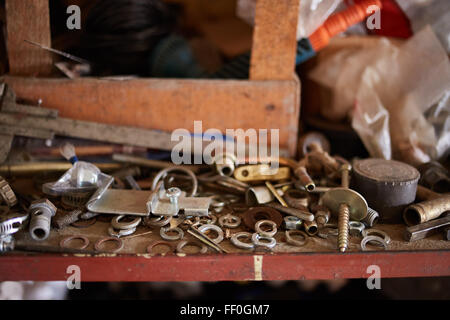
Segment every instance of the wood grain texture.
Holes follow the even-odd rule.
[[[299,0],[258,0],[256,5],[255,24],[253,35],[253,40],[250,70],[250,80],[285,80],[292,79],[295,65],[296,46],[297,42],[296,38],[299,9]]]
[[[49,9],[48,0],[6,0],[7,40],[7,47],[9,62],[9,73],[12,75],[22,75],[27,76],[46,75],[50,74],[52,67],[52,57],[50,53],[38,47],[25,42],[23,40],[30,40],[46,46],[51,46],[51,39]]]
[[[279,129],[280,147],[288,149],[291,156],[295,155],[296,149],[299,113],[300,85],[298,79],[286,81],[253,81],[219,80],[136,79],[123,81],[86,78],[74,80],[62,79],[39,79],[15,77],[4,77],[5,81],[10,85],[18,97],[28,99],[42,99],[44,107],[59,110],[60,117],[141,128],[162,130],[170,132],[178,128],[184,128],[193,132],[195,120],[203,120],[203,129],[216,128],[225,133],[225,129]]]

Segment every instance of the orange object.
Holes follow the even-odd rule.
[[[340,33],[346,30],[353,25],[364,20],[368,16],[373,13],[372,11],[368,13],[367,10],[370,6],[378,6],[381,10],[382,4],[380,0],[364,0],[338,13],[331,15],[322,26],[317,29],[309,38],[312,47],[316,52],[328,45],[331,38]]]

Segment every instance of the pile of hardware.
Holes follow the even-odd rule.
[[[120,252],[124,247],[123,239],[159,234],[160,239],[151,241],[146,248],[146,253],[155,253],[156,246],[166,246],[170,253],[193,253],[187,247],[197,247],[196,253],[218,252],[273,251],[278,244],[304,248],[313,237],[331,240],[340,252],[348,251],[350,238],[360,238],[361,250],[380,250],[389,248],[391,238],[386,232],[372,227],[379,222],[399,223],[403,220],[409,226],[405,232],[405,241],[419,240],[444,229],[448,240],[450,215],[442,214],[450,210],[450,196],[436,193],[417,184],[421,175],[418,170],[401,162],[378,159],[355,160],[351,163],[340,157],[331,155],[326,151],[327,145],[316,139],[301,139],[306,144],[299,147],[303,154],[300,161],[280,157],[276,163],[260,161],[253,164],[238,160],[234,154],[222,153],[216,155],[212,166],[178,166],[153,162],[146,167],[144,158],[138,161],[141,166],[127,166],[108,175],[91,163],[79,161],[70,145],[65,145],[67,157],[72,163],[72,167],[55,181],[38,184],[41,192],[33,196],[14,191],[5,179],[0,178],[0,188],[3,204],[0,208],[0,252],[12,250],[77,253],[93,253]],[[89,251],[90,238],[75,228],[91,228],[98,221],[109,222],[106,232],[94,243],[94,250]],[[36,244],[45,242],[52,232],[58,237],[59,248]],[[14,235],[18,232],[29,234],[27,241],[15,241]],[[60,231],[70,227],[74,231],[70,234],[59,235]],[[121,156],[125,162],[136,162],[136,158]],[[426,201],[414,204],[416,195]],[[82,241],[81,245],[74,248],[74,240]],[[149,167],[165,167],[157,172]],[[112,242],[115,246],[105,246],[106,242]],[[148,229],[140,234],[137,230]]]

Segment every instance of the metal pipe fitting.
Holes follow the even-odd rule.
[[[57,209],[54,204],[47,199],[40,199],[32,202],[29,208],[30,217],[31,217],[29,229],[29,233],[34,240],[42,241],[48,238],[50,231],[51,219],[55,214]]]
[[[317,221],[304,221],[303,224],[304,229],[306,233],[310,236],[313,236],[317,234],[318,232],[318,226],[316,222]]]
[[[406,224],[409,226],[420,224],[439,217],[443,213],[450,210],[450,195],[449,195],[427,201],[422,202],[408,206],[405,210],[403,214],[403,218]]]
[[[284,193],[284,198],[289,207],[298,208],[299,206],[304,207],[308,207],[309,205],[310,199],[308,193],[305,191],[300,190],[296,189],[289,189]]]
[[[294,173],[295,175],[299,180],[302,186],[309,192],[313,191],[315,188],[315,184],[311,177],[309,175],[305,167],[303,166],[299,166],[294,169]]]

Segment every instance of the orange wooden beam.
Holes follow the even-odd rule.
[[[253,41],[251,57],[250,76],[250,80],[285,80],[292,79],[294,71],[297,41],[296,36],[299,11],[299,0],[258,0],[256,6],[255,21],[255,25],[253,33]]]

